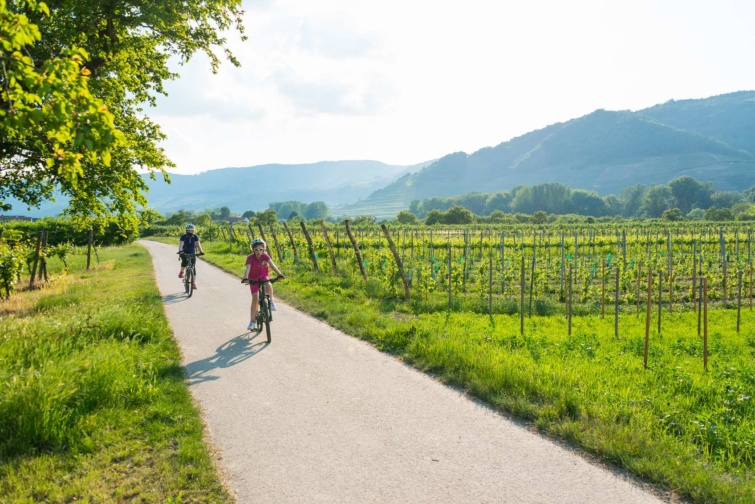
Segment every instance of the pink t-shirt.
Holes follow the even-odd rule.
[[[251,265],[249,271],[248,278],[253,280],[268,279],[269,271],[268,265],[270,260],[270,256],[263,252],[258,259],[255,254],[249,255],[246,260],[246,265]]]

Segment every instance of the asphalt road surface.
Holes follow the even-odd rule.
[[[200,260],[198,264],[198,290],[188,299],[178,276],[177,246],[141,241],[152,255],[155,275],[173,331],[181,349],[189,388],[202,410],[212,446],[225,479],[239,503],[523,503],[579,503],[659,503],[667,500],[634,482],[544,438],[364,342],[340,332],[278,300],[272,328],[272,342],[268,346],[264,334],[248,333],[250,293],[238,278]]]

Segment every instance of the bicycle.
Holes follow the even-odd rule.
[[[197,254],[195,253],[187,253],[182,251],[177,253],[180,255],[186,255],[188,258],[188,262],[183,279],[185,291],[189,298],[192,296],[196,279],[196,257],[198,256],[205,255],[202,253]]]
[[[273,283],[283,279],[282,275],[271,279],[252,280],[244,278],[240,281],[243,283],[255,285],[255,284],[260,286],[258,311],[256,319],[257,331],[258,335],[262,330],[262,327],[264,323],[268,343],[271,343],[271,331],[270,324],[273,319],[270,307],[270,297],[267,292],[266,285],[267,282]]]

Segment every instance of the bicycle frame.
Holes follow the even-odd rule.
[[[273,320],[272,313],[270,309],[270,297],[267,291],[266,285],[268,282],[272,283],[278,281],[282,277],[277,277],[266,280],[258,280],[242,279],[242,283],[252,284],[256,284],[260,286],[258,301],[258,308],[256,320],[258,333],[261,332],[264,324],[268,343],[271,343],[271,329],[270,324]]]
[[[184,278],[184,285],[186,294],[190,297],[192,296],[196,279],[196,259],[197,255],[189,253],[182,252],[185,256],[186,254],[188,262],[185,273]]]

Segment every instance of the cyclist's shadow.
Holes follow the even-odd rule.
[[[248,335],[250,333],[243,333],[224,343],[216,349],[216,353],[210,357],[192,362],[188,364],[184,367],[186,376],[189,386],[204,382],[217,380],[219,377],[211,372],[216,369],[230,367],[238,364],[252,357],[261,351],[270,344],[265,341],[254,342],[254,341],[261,333],[252,333],[251,339]]]

